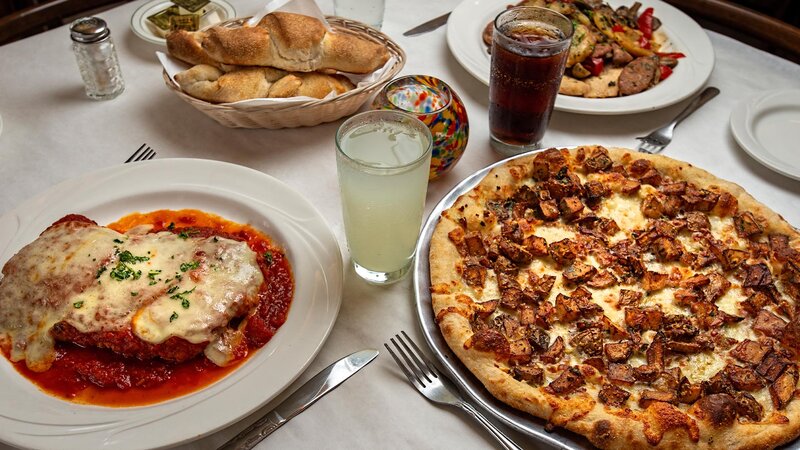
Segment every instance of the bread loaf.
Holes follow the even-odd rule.
[[[211,27],[202,41],[202,47],[213,60],[221,63],[248,66],[267,66],[292,71],[307,72],[323,70],[334,70],[353,73],[370,73],[385,64],[389,57],[387,49],[381,44],[343,32],[328,31],[319,20],[312,17],[290,13],[276,12],[264,17],[257,26],[237,28]]]
[[[176,58],[193,65],[204,64],[215,66],[219,66],[218,62],[209,56],[207,52],[202,48],[201,43],[207,34],[202,31],[192,32],[184,30],[176,30],[169,33],[166,37],[166,41],[168,52]]]
[[[227,73],[211,65],[200,64],[175,75],[175,79],[183,91],[196,98],[214,103],[224,103],[257,98],[284,98],[298,96],[307,96],[317,98],[323,98],[332,92],[340,94],[352,89],[354,85],[344,76],[315,73],[288,73],[281,70],[265,67],[250,67],[233,70]]]

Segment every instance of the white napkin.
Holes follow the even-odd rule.
[[[320,20],[329,28],[323,14],[314,0],[270,0],[260,12],[249,20],[247,25],[251,27],[250,23],[256,24],[268,13],[279,10],[312,16]],[[228,103],[221,103],[220,105],[234,107],[238,109],[261,108],[268,106],[274,106],[277,110],[317,100],[316,98],[302,96],[286,98],[265,98],[251,99]],[[384,66],[368,74],[356,74],[337,72],[346,77],[358,88],[371,84],[382,77],[395,64],[395,57],[391,56]],[[178,85],[174,78],[177,73],[187,70],[191,66],[162,52],[156,52],[157,57],[161,63],[163,68],[174,82]],[[331,92],[325,99],[334,98],[336,93]]]
[[[272,12],[276,11],[280,11],[299,14],[314,17],[321,21],[329,31],[330,27],[324,15],[314,0],[270,0],[265,5],[260,12],[252,16],[244,25],[251,27],[257,25],[263,17]]]

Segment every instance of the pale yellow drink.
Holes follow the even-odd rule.
[[[392,111],[371,111],[354,117],[344,123],[337,134],[337,164],[345,230],[349,249],[357,273],[370,282],[387,283],[399,280],[408,270],[412,261],[423,214],[431,155],[431,136],[428,128],[413,116]]]

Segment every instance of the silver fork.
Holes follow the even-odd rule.
[[[153,159],[156,155],[155,150],[145,144],[143,144],[124,162],[126,163],[135,162]]]
[[[684,119],[721,92],[715,87],[707,87],[689,103],[685,109],[680,113],[669,123],[663,127],[658,129],[643,137],[635,137],[640,141],[637,147],[637,151],[645,153],[654,154],[660,153],[672,141],[674,128]]]
[[[505,449],[514,450],[522,449],[477,410],[463,399],[454,384],[449,379],[442,375],[405,332],[401,331],[402,335],[396,334],[394,338],[390,339],[400,357],[389,346],[387,342],[383,344],[413,386],[424,396],[434,403],[446,404],[458,407],[466,412],[487,430]]]

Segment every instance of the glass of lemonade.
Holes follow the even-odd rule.
[[[397,111],[379,110],[365,112],[351,117],[340,126],[336,135],[336,158],[346,238],[356,273],[367,281],[377,284],[387,284],[400,280],[410,269],[423,216],[432,148],[432,136],[427,126],[413,115]]]

